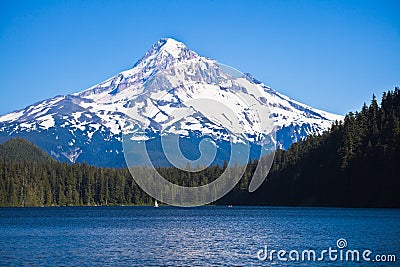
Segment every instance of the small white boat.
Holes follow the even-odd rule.
[[[158,208],[159,206],[157,200],[155,200],[154,205],[155,208]]]

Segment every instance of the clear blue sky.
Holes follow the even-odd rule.
[[[77,92],[104,80],[119,72],[129,68],[161,37],[174,37],[198,53],[234,67],[244,72],[250,72],[257,78],[273,88],[297,100],[315,107],[340,114],[359,109],[363,102],[369,102],[373,93],[380,97],[382,92],[400,85],[400,1],[209,1],[54,1],[37,0],[33,1],[0,0],[0,115],[56,95]]]

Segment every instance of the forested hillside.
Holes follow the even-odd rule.
[[[305,140],[294,144],[286,151],[280,150],[276,153],[274,163],[267,180],[260,189],[253,194],[242,192],[237,192],[228,196],[224,201],[245,204],[284,205],[292,206],[305,205],[350,207],[400,207],[400,124],[400,96],[399,88],[383,94],[380,106],[374,96],[369,107],[365,103],[360,112],[350,113],[346,116],[344,122],[338,122],[333,125],[331,130],[321,135],[310,136]]]
[[[41,149],[25,139],[21,138],[15,138],[3,143],[5,144],[0,144],[0,159],[8,162],[12,161],[23,162],[32,162],[41,163],[53,161],[53,159]]]
[[[369,106],[364,104],[360,112],[350,113],[346,116],[344,122],[336,122],[329,131],[321,135],[315,135],[293,145],[287,151],[278,150],[270,173],[266,181],[255,193],[247,193],[248,184],[258,161],[251,162],[239,184],[226,196],[216,204],[253,205],[320,206],[355,207],[400,207],[399,189],[400,185],[399,175],[400,171],[400,91],[396,89],[383,94],[380,106],[374,96]],[[0,146],[0,206],[75,205],[110,205],[151,204],[153,200],[137,186],[127,169],[115,169],[97,168],[84,164],[70,164],[56,162],[28,142],[20,139],[11,141]],[[226,166],[212,166],[199,173],[186,173],[173,168],[158,168],[160,173],[174,183],[190,186],[195,186],[209,183],[222,173]]]

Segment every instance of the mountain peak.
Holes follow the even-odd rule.
[[[166,51],[172,55],[175,55],[183,50],[189,50],[183,43],[176,40],[172,38],[162,38],[155,44],[151,47],[155,49],[155,51],[162,51],[160,50]]]
[[[153,45],[145,54],[134,66],[135,67],[142,65],[142,67],[151,65],[164,66],[164,67],[175,62],[180,62],[198,57],[198,54],[186,47],[183,43],[176,40],[172,38],[162,38]]]

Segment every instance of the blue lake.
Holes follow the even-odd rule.
[[[147,207],[62,207],[40,208],[0,208],[0,266],[233,266],[311,266],[340,266],[344,265],[365,266],[400,266],[400,210],[384,209],[293,208],[261,207],[220,207],[180,208],[163,206],[159,208]],[[314,250],[318,259],[322,250],[330,248],[337,250],[337,260],[331,260],[326,254],[323,261],[302,259],[303,250]],[[353,261],[340,260],[340,251],[345,254],[349,249],[361,251],[370,250],[369,262],[362,259],[357,263]],[[272,259],[260,260],[256,254],[261,250],[259,256],[263,256],[267,245],[267,252],[283,250],[287,252],[280,261],[275,252]],[[396,255],[396,262],[373,262],[376,256]],[[346,239],[347,246],[339,250],[337,242],[339,238]],[[294,252],[289,259],[289,252],[294,250],[299,252],[299,261]]]

